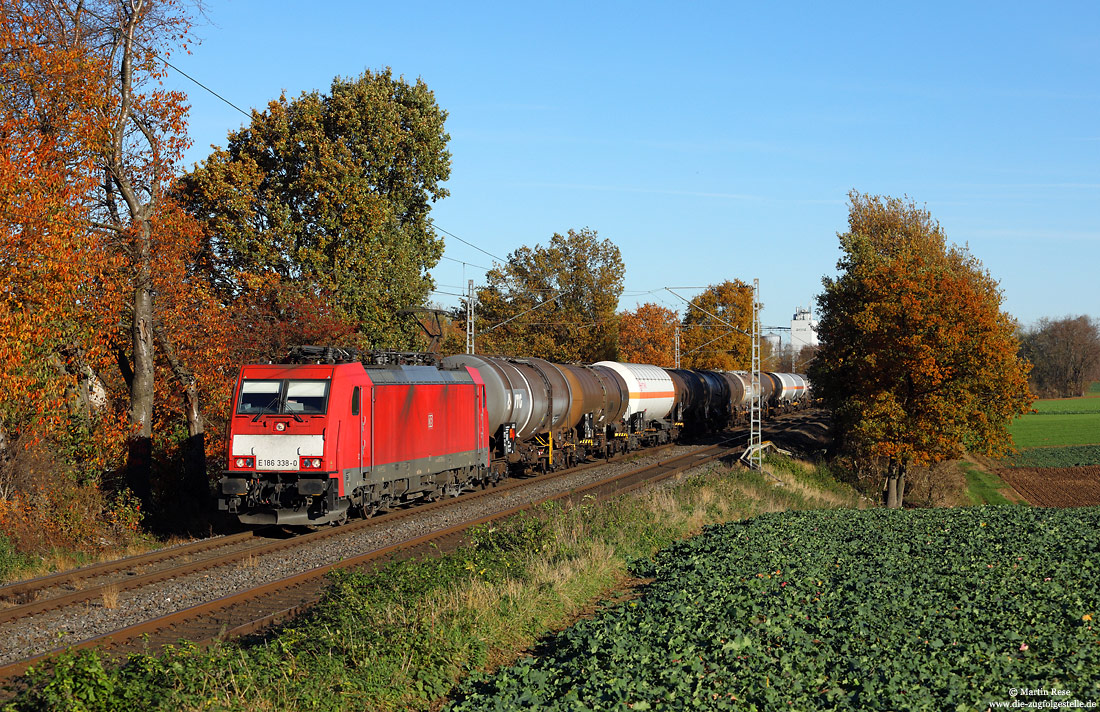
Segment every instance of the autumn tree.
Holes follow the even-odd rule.
[[[90,257],[81,266],[82,293],[75,301],[94,315],[89,321],[106,331],[121,318],[128,322],[125,341],[101,338],[116,347],[128,388],[128,411],[133,430],[132,446],[141,484],[147,480],[154,397],[155,323],[153,262],[157,245],[173,243],[171,231],[156,235],[154,225],[162,219],[161,206],[181,151],[186,147],[184,96],[158,87],[165,57],[187,32],[188,19],[176,4],[154,0],[79,2],[60,0],[32,0],[4,5],[6,67],[14,100],[6,105],[5,123],[20,115],[43,120],[15,125],[15,142],[35,145],[37,158],[49,157],[52,144],[66,147],[64,160],[51,162],[56,178],[34,172],[37,166],[23,168],[23,178],[38,187],[62,182],[70,185],[65,217],[24,216],[12,230],[21,236],[48,233],[51,240],[78,238],[79,250]],[[53,259],[73,260],[72,242],[50,248]],[[95,350],[85,337],[68,345],[72,354]],[[69,368],[85,372],[83,357]],[[42,195],[34,187],[24,197]],[[63,280],[50,280],[47,285],[63,284]]]
[[[254,112],[249,126],[230,133],[227,148],[217,150],[181,180],[181,195],[189,210],[204,223],[206,238],[200,270],[227,303],[247,293],[254,303],[259,288],[278,299],[281,287],[293,292],[302,289],[357,330],[361,346],[403,346],[418,335],[415,323],[396,314],[400,309],[421,305],[433,286],[427,271],[438,263],[444,247],[428,221],[431,203],[448,195],[442,184],[450,175],[450,161],[444,124],[446,115],[422,80],[410,84],[387,69],[350,79],[335,78],[327,95],[313,90],[289,101],[285,95],[269,103],[266,111]]]
[[[907,471],[913,465],[928,465],[972,451],[995,455],[1012,446],[1007,424],[1030,407],[1026,363],[1019,358],[1013,318],[1001,310],[1001,294],[996,281],[966,249],[948,245],[941,227],[926,210],[908,201],[851,192],[848,231],[839,235],[842,256],[838,263],[839,277],[823,279],[824,293],[818,297],[820,343],[809,376],[816,393],[834,413],[843,447],[858,458],[872,463],[885,479],[885,501],[890,508],[902,506]]]
[[[684,368],[694,368],[724,370],[748,370],[751,366],[751,338],[745,334],[751,334],[752,322],[752,286],[736,279],[712,285],[689,302],[683,318],[681,332],[681,362]]]
[[[533,356],[561,362],[591,362],[614,358],[617,352],[617,303],[623,289],[624,268],[619,249],[608,239],[599,239],[595,230],[586,229],[553,235],[548,246],[522,247],[510,254],[506,264],[497,266],[486,274],[487,285],[477,292],[476,326],[477,352],[517,356]]]
[[[5,89],[0,94],[0,377],[0,451],[21,438],[65,433],[72,418],[92,426],[100,392],[98,379],[89,375],[90,365],[105,353],[90,353],[89,342],[98,319],[87,298],[96,276],[106,269],[103,252],[85,234],[97,181],[95,157],[86,149],[100,135],[103,100],[98,86],[85,80],[85,76],[102,72],[101,63],[79,42],[79,32],[43,5],[0,0],[0,81]]]
[[[623,312],[619,316],[619,359],[628,362],[650,364],[668,368],[675,367],[675,338],[679,320],[677,314],[672,310],[650,302],[638,306],[635,310]]]
[[[0,405],[6,427],[14,424],[20,435],[44,438],[57,454],[83,470],[82,481],[91,482],[118,462],[121,438],[129,440],[129,485],[148,499],[153,477],[153,434],[160,428],[159,455],[172,448],[180,418],[186,422],[193,478],[185,485],[200,499],[206,492],[200,390],[224,379],[226,333],[220,306],[184,266],[194,263],[200,235],[198,226],[172,199],[170,190],[181,154],[189,143],[185,130],[186,96],[160,87],[167,56],[185,47],[189,24],[188,7],[168,0],[27,0],[16,2],[1,1],[4,93],[0,111],[0,189],[8,208],[0,218],[6,301],[0,308],[0,367],[13,377]],[[29,413],[19,391],[39,388],[31,402],[51,404]],[[170,494],[176,511],[182,492],[175,487]],[[211,333],[222,339],[208,343],[200,337]]]
[[[1044,318],[1023,333],[1021,340],[1021,353],[1032,365],[1030,380],[1033,390],[1039,395],[1045,397],[1072,397],[1085,395],[1092,381],[1100,378],[1100,320],[1081,315],[1054,320]]]

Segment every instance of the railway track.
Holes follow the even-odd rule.
[[[302,545],[350,535],[363,530],[391,525],[395,522],[449,506],[454,500],[450,498],[404,508],[367,519],[354,520],[341,527],[330,527],[303,534],[291,534],[276,526],[209,539],[44,576],[0,587],[0,625],[70,606],[97,600],[168,580],[275,553]],[[493,496],[525,486],[534,478],[512,479],[496,487],[465,493],[462,502]],[[539,476],[539,481],[545,483],[604,465],[604,460]],[[670,446],[663,446],[647,451],[655,454]]]
[[[371,566],[396,558],[407,558],[431,551],[453,550],[469,528],[504,518],[548,500],[576,501],[586,496],[601,498],[617,495],[708,462],[731,452],[731,446],[719,444],[640,468],[598,482],[473,519],[465,519],[445,528],[242,591],[234,593],[14,662],[0,666],[0,680],[8,684],[26,672],[27,668],[66,648],[79,649],[96,647],[113,656],[150,650],[185,639],[201,644],[247,635],[299,614],[320,599],[327,581],[326,576],[333,569]],[[273,539],[268,535],[248,533],[200,542],[0,588],[0,598],[10,606],[0,612],[0,626],[26,620],[48,611],[74,606],[178,577],[258,559],[293,547],[314,544],[377,527],[393,527],[395,522],[485,497],[499,498],[505,492],[565,477],[606,464],[599,462],[535,478],[514,480],[497,487],[287,539]],[[190,559],[175,567],[165,562],[182,558]]]

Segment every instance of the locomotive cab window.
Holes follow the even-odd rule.
[[[295,381],[287,381],[285,405],[284,413],[313,414],[324,414],[327,409],[327,399],[328,381]]]
[[[253,380],[249,379],[242,382],[237,411],[240,415],[278,414],[285,415],[314,415],[325,414],[327,410],[328,380]]]
[[[239,414],[278,413],[280,404],[282,382],[269,380],[246,380],[242,382],[237,412]]]
[[[351,410],[352,415],[360,415],[360,406],[361,390],[359,386],[353,388]]]

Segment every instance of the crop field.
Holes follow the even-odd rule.
[[[1100,465],[1079,467],[1016,467],[1000,469],[997,474],[1028,500],[1032,505],[1043,507],[1072,507],[1100,505]]]
[[[1038,415],[1051,414],[1100,413],[1100,398],[1092,395],[1078,398],[1056,399],[1045,399],[1036,401],[1033,406]]]
[[[546,641],[535,657],[462,685],[450,711],[491,709],[602,710],[758,709],[985,710],[995,704],[1011,705],[1014,687],[1058,692],[1028,700],[1067,707],[1100,700],[1100,560],[1089,554],[1100,549],[1100,508],[1058,509],[978,507],[954,509],[787,512],[709,528],[696,538],[672,545],[636,572],[653,579],[640,598],[610,608]]]
[[[1005,462],[1012,467],[1044,467],[1061,468],[1084,467],[1096,465],[1100,465],[1100,445],[1094,446],[1075,446],[1051,448],[1033,448],[1005,458]]]
[[[996,473],[1032,504],[1043,507],[1067,507],[1100,505],[1100,397],[1100,383],[1093,383],[1090,395],[1082,398],[1039,400],[1033,406],[1038,412],[1019,419],[1009,427],[1020,453],[1005,458]]]
[[[1071,413],[1051,412],[1047,413],[1026,415],[1012,423],[1009,428],[1016,446],[1022,448],[1100,444],[1100,412],[1094,413],[1089,412]]]
[[[1026,415],[1012,423],[1009,429],[1018,448],[1024,448],[1100,444],[1100,399],[1090,389],[1090,395],[1078,398],[1038,400],[1033,405],[1036,413]],[[1091,387],[1100,393],[1100,383],[1094,383]]]

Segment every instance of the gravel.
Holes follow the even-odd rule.
[[[631,459],[589,469],[567,477],[546,481],[532,479],[528,486],[504,492],[498,497],[483,498],[464,503],[460,497],[452,507],[394,521],[391,526],[371,528],[249,560],[231,567],[201,572],[127,592],[119,592],[113,607],[108,608],[102,599],[0,625],[0,664],[7,664],[64,646],[70,645],[193,606],[423,535],[452,525],[516,507],[694,450],[702,446],[676,446],[660,452],[641,454]]]

